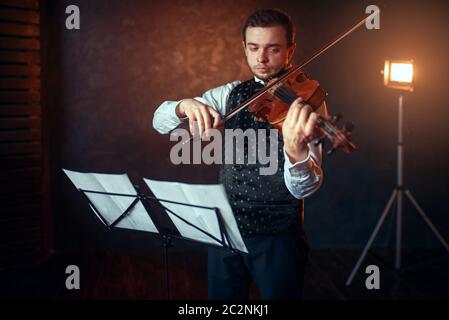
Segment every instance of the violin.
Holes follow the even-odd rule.
[[[315,112],[320,107],[325,100],[328,94],[320,85],[318,81],[309,79],[302,70],[303,67],[326,51],[349,34],[379,13],[377,10],[364,18],[347,31],[307,59],[297,67],[291,68],[281,76],[268,82],[268,84],[251,98],[247,100],[237,107],[225,114],[224,121],[226,121],[245,108],[252,113],[258,121],[265,121],[282,133],[282,125],[285,119],[290,106],[297,98],[302,97],[302,105],[309,104]],[[354,124],[348,123],[341,130],[336,126],[336,122],[341,118],[341,115],[326,117],[319,115],[317,123],[317,127],[321,134],[320,138],[315,143],[320,144],[326,137],[331,143],[331,149],[327,152],[328,156],[338,149],[342,149],[347,155],[356,149],[356,145],[350,141]]]
[[[288,76],[279,81],[256,100],[248,105],[248,111],[252,113],[257,120],[263,122],[267,122],[282,133],[282,126],[288,112],[290,106],[297,98],[301,97],[303,105],[309,104],[315,112],[323,103],[328,94],[320,85],[318,81],[308,79],[306,75],[299,69],[295,69],[294,72],[290,72]],[[337,128],[336,123],[342,116],[326,117],[319,115],[317,122],[317,127],[320,131],[321,135],[314,144],[321,144],[326,137],[331,141],[332,145],[331,149],[327,152],[330,156],[335,150],[341,148],[347,155],[357,148],[350,140],[353,128],[353,124],[348,124],[341,130]]]

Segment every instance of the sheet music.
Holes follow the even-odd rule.
[[[145,182],[157,198],[194,205],[208,207],[215,207],[219,209],[224,221],[225,228],[229,236],[231,244],[234,248],[243,252],[248,252],[240,233],[225,192],[224,186],[219,184],[205,185],[160,181],[148,179],[144,179]],[[216,238],[221,240],[221,236],[217,219],[213,210],[193,207],[170,203],[161,201],[161,204],[189,222],[208,232]],[[183,237],[217,245],[221,244],[200,231],[189,225],[168,211],[167,213]]]
[[[110,174],[84,173],[63,169],[64,173],[68,176],[77,189],[114,193],[138,195],[132,184],[127,174]],[[135,199],[135,197],[118,196],[89,193],[84,193],[99,211],[98,213],[90,206],[100,220],[99,214],[110,224],[118,218],[129,206]],[[115,227],[129,229],[152,232],[158,232],[152,220],[140,200]]]

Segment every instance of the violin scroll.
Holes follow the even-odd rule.
[[[332,116],[327,120],[319,120],[324,118],[320,116],[317,126],[322,129],[323,135],[317,140],[316,144],[322,143],[326,137],[331,141],[331,148],[327,151],[327,155],[332,155],[336,150],[341,148],[344,153],[348,154],[356,149],[356,145],[351,142],[352,133],[354,129],[354,124],[351,122],[346,122],[340,130],[337,126],[337,122],[342,118],[341,114],[336,115]]]

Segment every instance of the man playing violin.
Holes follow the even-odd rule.
[[[310,106],[302,104],[299,97],[291,104],[282,127],[282,135],[278,135],[278,171],[272,175],[261,175],[259,171],[260,164],[226,164],[221,166],[220,179],[225,188],[239,228],[249,252],[245,256],[210,247],[208,254],[208,294],[210,299],[247,299],[251,282],[253,279],[263,299],[302,299],[305,267],[309,250],[303,228],[303,199],[316,191],[323,182],[323,172],[321,168],[322,148],[313,142],[317,137],[316,125],[319,113],[327,114],[324,102],[314,113]],[[154,115],[153,126],[159,133],[167,133],[183,122],[188,120],[191,133],[194,134],[195,123],[199,126],[199,133],[202,137],[210,129],[223,125],[222,116],[252,96],[271,80],[279,76],[290,67],[290,62],[296,48],[294,27],[289,16],[280,10],[257,10],[248,17],[243,28],[243,47],[249,68],[255,77],[245,82],[235,81],[207,91],[200,97],[178,101],[166,101],[159,106]],[[224,123],[225,128],[267,130],[267,141],[257,143],[269,143],[269,124],[256,120],[248,110],[243,110]],[[246,154],[251,146],[245,146]]]

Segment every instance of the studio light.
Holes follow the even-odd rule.
[[[383,73],[384,79],[384,85],[390,88],[413,92],[413,60],[386,60],[384,64],[384,70],[380,73]]]
[[[396,230],[395,253],[395,267],[398,271],[402,266],[402,249],[403,205],[404,199],[408,199],[445,249],[449,253],[449,244],[444,238],[425,212],[418,203],[412,194],[404,185],[403,176],[404,178],[404,150],[403,127],[403,119],[404,109],[403,100],[405,93],[401,92],[398,98],[398,130],[397,153],[397,168],[396,185],[368,241],[363,251],[351,273],[346,283],[347,287],[350,285],[355,276],[378,233],[388,214],[392,211],[393,203],[396,202]],[[389,88],[395,89],[408,92],[413,92],[413,60],[385,60],[384,68],[381,72],[384,77],[384,85]]]

